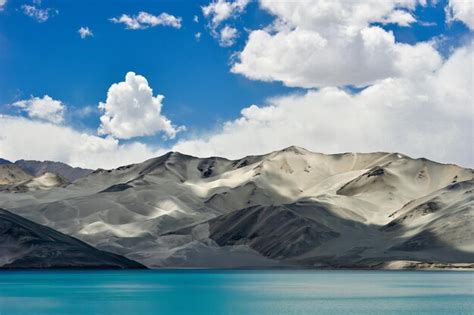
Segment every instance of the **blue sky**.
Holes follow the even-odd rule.
[[[201,7],[208,1],[198,1],[191,3],[184,1],[43,1],[43,5],[58,9],[60,13],[43,23],[39,23],[23,14],[19,7],[27,1],[10,1],[0,20],[0,30],[3,48],[0,57],[1,76],[0,81],[0,104],[7,104],[30,96],[47,94],[61,100],[72,108],[97,105],[99,101],[104,101],[108,87],[113,83],[122,80],[127,71],[133,71],[145,76],[156,93],[165,95],[163,111],[178,124],[185,124],[190,128],[205,128],[211,124],[237,116],[243,106],[261,102],[267,97],[290,91],[279,83],[263,83],[249,80],[229,72],[229,60],[236,48],[243,45],[245,37],[241,37],[234,47],[226,48],[220,47],[215,39],[210,36],[206,28],[206,19],[202,16]],[[126,30],[123,26],[111,23],[108,19],[125,13],[133,14],[144,11],[156,14],[166,12],[183,18],[181,29],[158,27],[138,31]],[[269,20],[267,14],[258,10],[255,2],[243,16],[235,21],[237,25],[256,26]],[[98,114],[78,121],[71,117],[73,123],[91,128],[98,128]],[[77,31],[82,25],[92,28],[95,37],[82,40]],[[201,32],[202,36],[199,42],[195,39],[196,32]],[[200,18],[199,24],[193,21],[194,14]]]
[[[65,105],[63,127],[105,138],[97,133],[102,113],[97,109],[98,103],[106,101],[108,88],[114,83],[123,81],[126,73],[132,71],[146,78],[154,94],[164,95],[161,114],[167,117],[175,126],[186,126],[186,131],[180,131],[174,139],[163,139],[163,132],[123,139],[116,137],[120,145],[139,143],[145,144],[157,152],[171,148],[182,141],[191,141],[227,132],[223,126],[227,123],[234,124],[243,117],[240,111],[256,103],[262,110],[276,99],[274,106],[285,96],[303,96],[333,87],[353,94],[389,78],[409,77],[392,69],[380,70],[383,74],[369,73],[362,80],[349,78],[354,74],[334,66],[335,81],[326,82],[316,74],[327,70],[316,67],[313,85],[311,75],[291,73],[291,65],[281,73],[274,73],[270,70],[259,70],[263,59],[254,59],[261,64],[249,63],[245,69],[233,73],[231,69],[242,57],[252,31],[263,30],[278,19],[285,21],[286,13],[256,1],[246,2],[243,10],[233,13],[214,28],[218,31],[226,25],[237,28],[239,35],[229,47],[220,46],[218,36],[212,36],[212,14],[204,17],[202,8],[214,1],[173,1],[169,0],[145,1],[128,0],[90,1],[59,1],[49,0],[37,1],[7,0],[0,12],[0,114],[34,120],[27,110],[11,104],[34,97],[47,95]],[[416,21],[407,26],[402,23],[387,23],[380,19],[363,27],[379,27],[387,32],[393,32],[396,45],[403,44],[414,46],[421,42],[428,42],[443,60],[428,72],[434,73],[458,48],[469,45],[473,35],[467,23],[460,18],[449,19],[445,13],[448,1],[439,1],[401,10],[409,13]],[[181,19],[181,28],[159,25],[145,29],[129,30],[122,24],[112,23],[109,19],[126,14],[132,16],[141,11],[147,12],[156,16],[164,12]],[[25,15],[24,4],[50,10],[50,17],[44,23]],[[335,147],[301,142],[312,149],[327,148],[321,151],[343,151],[346,147]],[[89,27],[94,36],[82,39],[77,31],[81,27]],[[361,147],[361,151],[375,149],[399,149],[395,146],[385,147],[375,144],[368,147]],[[294,30],[306,27],[306,22],[286,21]],[[14,159],[21,153],[0,148],[0,153]],[[315,26],[310,31],[321,35],[330,42],[329,35]],[[220,150],[197,152],[189,150],[196,154],[227,153]],[[438,156],[432,158],[448,161],[452,156]],[[468,164],[469,155],[456,162]],[[280,30],[273,29],[269,34],[276,35]],[[209,147],[218,145],[206,140]],[[195,39],[196,33],[201,33],[200,40]],[[308,67],[312,67],[316,61],[311,60]],[[278,59],[272,59],[278,69]],[[242,153],[257,153],[260,149]],[[50,157],[39,154],[37,158]],[[297,52],[292,60],[298,60]],[[424,153],[414,150],[419,156]],[[200,21],[193,21],[196,15]],[[71,163],[78,163],[61,157]],[[265,140],[260,139],[255,146]],[[183,144],[184,149],[191,147]],[[263,47],[271,51],[272,47]]]

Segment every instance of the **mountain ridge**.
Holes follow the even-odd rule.
[[[80,239],[98,248],[122,255],[151,267],[211,267],[279,266],[322,267],[399,265],[393,261],[417,261],[421,264],[437,264],[472,263],[474,248],[471,222],[474,203],[472,193],[474,170],[451,164],[439,163],[425,159],[414,159],[400,153],[348,153],[327,155],[292,146],[279,151],[232,160],[218,157],[200,158],[173,152],[138,163],[107,170],[98,169],[65,187],[55,187],[47,191],[0,195],[0,205],[38,223],[43,224]],[[421,203],[433,193],[441,212],[417,210],[425,215],[412,215],[403,221],[399,216],[410,203]],[[459,191],[447,188],[462,182]],[[445,220],[451,222],[452,228],[444,229]],[[290,224],[283,230],[278,229],[286,223]],[[417,249],[416,244],[426,244]],[[246,224],[234,225],[241,221]]]

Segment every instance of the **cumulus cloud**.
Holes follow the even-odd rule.
[[[275,17],[272,24],[251,32],[245,47],[239,54],[231,70],[253,79],[282,82],[286,85],[318,89],[269,99],[265,103],[244,108],[237,119],[227,121],[215,130],[179,140],[171,149],[199,156],[219,155],[235,159],[250,154],[258,154],[294,145],[325,153],[382,151],[399,152],[416,157],[422,156],[442,162],[451,162],[474,167],[474,131],[473,98],[474,84],[472,75],[474,51],[472,42],[456,50],[444,61],[431,43],[404,44],[396,42],[393,34],[372,23],[394,23],[406,27],[416,22],[413,13],[416,5],[427,5],[424,1],[407,0],[365,1],[280,1],[260,0],[260,6]],[[27,112],[30,118],[0,116],[0,156],[13,160],[21,158],[59,160],[76,166],[108,168],[139,161],[164,153],[165,149],[155,148],[136,141],[127,141],[125,145],[116,139],[127,139],[162,132],[171,139],[183,128],[174,126],[161,112],[163,96],[155,95],[144,77],[129,72],[124,81],[112,85],[108,91],[107,100],[99,105],[102,115],[99,131],[105,138],[53,123],[55,119],[48,119],[29,112],[32,106],[26,103],[18,106]],[[248,1],[239,9],[228,10],[226,6],[239,1],[212,1],[224,7],[209,9],[207,16],[216,34],[226,26],[224,22],[243,10]],[[451,10],[449,18],[461,20],[469,26],[469,7],[452,0],[447,9]],[[151,27],[153,23],[144,18],[126,16],[121,23],[132,29]],[[370,85],[360,92],[352,92],[341,85]]]
[[[220,46],[225,47],[231,47],[235,42],[235,40],[238,36],[237,28],[227,25],[220,27],[221,23],[231,18],[234,18],[243,12],[250,1],[251,0],[237,0],[233,1],[219,0],[215,0],[202,8],[203,15],[209,20],[208,27],[212,36],[218,40]]]
[[[162,102],[165,96],[161,95],[153,96],[153,92],[145,77],[136,74],[132,72],[127,72],[124,82],[114,83],[109,89],[107,95],[107,99],[105,103],[99,103],[99,109],[104,112],[100,118],[101,124],[99,128],[99,134],[112,136],[121,139],[128,139],[139,136],[148,136],[153,135],[159,132],[164,132],[168,138],[174,138],[178,132],[184,130],[184,127],[177,127],[172,125],[171,121],[161,114]]]
[[[32,4],[34,5],[30,5],[25,4],[21,6],[23,13],[28,16],[34,19],[38,22],[41,23],[45,22],[51,17],[57,14],[58,14],[58,10],[53,9],[49,8],[39,8],[41,7],[35,5],[36,4],[40,4],[40,2],[36,3]]]
[[[151,27],[160,26],[168,26],[173,27],[178,29],[181,28],[181,23],[182,19],[180,17],[176,17],[165,12],[164,12],[157,16],[143,11],[134,16],[130,16],[126,14],[123,14],[119,17],[109,19],[112,23],[120,23],[125,25],[127,29],[135,30],[144,29]]]
[[[204,16],[210,19],[212,28],[214,29],[218,27],[222,22],[243,12],[250,1],[251,0],[237,0],[233,1],[219,0],[214,0],[206,6],[202,6],[202,11]]]
[[[268,81],[281,81],[287,86],[311,88],[316,87],[352,85],[365,86],[386,78],[400,76],[405,70],[399,66],[409,64],[410,69],[439,64],[440,57],[436,50],[427,43],[415,45],[408,49],[406,44],[397,43],[392,32],[373,25],[373,23],[396,23],[402,26],[407,26],[416,21],[409,11],[414,10],[418,2],[409,0],[365,1],[280,1],[261,0],[260,4],[262,8],[275,16],[274,23],[264,28],[252,31],[244,48],[237,56],[236,62],[232,65],[232,72],[241,74],[250,79]],[[427,54],[424,58],[418,58],[418,50],[410,48],[420,48]]]
[[[472,74],[474,47],[470,44],[457,50],[433,72],[425,72],[423,79],[417,76],[384,79],[358,93],[352,93],[340,88],[329,87],[318,90],[310,90],[305,93],[272,98],[264,105],[252,105],[243,109],[239,118],[226,122],[219,128],[208,133],[179,141],[172,149],[186,153],[201,156],[219,155],[235,159],[250,154],[265,153],[291,145],[297,145],[322,153],[385,151],[405,153],[415,157],[422,156],[442,162],[457,163],[464,166],[474,167],[473,149],[474,137],[472,108],[474,85]],[[164,148],[154,148],[133,140],[123,144],[111,137],[102,138],[86,132],[80,132],[66,126],[19,117],[0,116],[0,156],[12,160],[23,158],[43,160],[59,160],[75,166],[109,168],[140,161],[165,153]],[[133,100],[127,96],[135,90],[125,83],[118,90],[112,89],[112,95],[122,90],[126,99]],[[144,90],[149,90],[148,84],[143,84]]]
[[[20,108],[27,113],[30,118],[43,120],[58,124],[63,122],[64,118],[64,113],[66,108],[60,101],[52,99],[49,95],[45,95],[41,98],[37,97],[32,97],[27,100],[23,100],[13,103],[13,105]]]
[[[445,10],[448,18],[448,22],[454,20],[458,20],[462,22],[467,26],[468,26],[470,30],[474,30],[474,3],[470,0],[450,0]]]
[[[22,159],[49,160],[61,161],[76,166],[94,168],[111,168],[131,163],[135,163],[165,153],[165,150],[135,141],[121,143],[117,138],[129,139],[136,136],[151,135],[161,131],[171,138],[185,127],[174,127],[169,120],[161,114],[163,95],[153,96],[153,92],[145,78],[130,71],[126,76],[125,81],[114,84],[109,88],[106,103],[99,103],[99,108],[103,113],[99,132],[108,136],[101,137],[87,131],[78,131],[64,124],[58,124],[64,121],[65,106],[60,102],[46,95],[41,98],[35,97],[12,104],[28,114],[28,118],[18,116],[0,115],[0,156],[11,160]],[[90,107],[85,107],[79,111],[74,112],[75,116],[85,116],[94,110]]]
[[[219,45],[223,47],[227,47],[232,46],[235,42],[236,38],[238,37],[238,33],[237,29],[229,26],[226,26],[220,30],[219,37]]]
[[[221,128],[210,134],[198,138],[179,141],[173,149],[190,154],[202,156],[220,155],[235,158],[250,154],[264,153],[291,145],[297,145],[322,153],[384,151],[405,153],[417,157],[424,156],[438,161],[458,163],[465,166],[474,166],[473,146],[474,126],[472,105],[474,86],[472,74],[474,49],[471,45],[459,49],[442,65],[433,72],[425,71],[422,81],[416,76],[384,79],[358,93],[351,93],[341,88],[329,87],[314,91],[270,99],[268,104],[261,106],[253,105],[242,110],[241,117],[223,124]]]
[[[88,28],[90,27],[80,27],[80,29],[78,31],[79,34],[82,39],[85,39],[87,37],[91,37],[93,36],[93,32]]]
[[[110,137],[104,138],[89,134],[85,132],[80,132],[66,126],[43,122],[17,117],[0,115],[0,156],[9,160],[26,159],[61,161],[74,166],[93,168],[111,168],[126,164],[135,163],[162,154],[162,151],[152,149],[146,145],[138,142],[134,142],[127,144],[120,144],[119,141]]]
[[[5,5],[7,1],[8,0],[0,0],[0,11],[2,11],[3,10]]]

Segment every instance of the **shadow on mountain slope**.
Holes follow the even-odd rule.
[[[55,268],[108,269],[141,269],[146,267],[134,261],[118,255],[98,250],[91,246],[79,240],[56,231],[48,227],[37,224],[23,218],[3,209],[0,209],[0,268],[8,269]]]

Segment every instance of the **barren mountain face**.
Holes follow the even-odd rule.
[[[65,235],[47,227],[35,223],[25,219],[5,210],[0,209],[0,266],[9,269],[19,269],[58,268],[78,268],[123,269],[128,268],[141,269],[146,267],[123,257],[113,254],[98,250],[72,237]]]
[[[22,160],[17,160],[14,164],[33,176],[39,176],[45,173],[53,173],[71,182],[76,180],[79,178],[86,176],[93,171],[89,169],[84,169],[76,167],[74,168],[66,164],[60,162],[44,161]]]
[[[21,182],[30,180],[33,176],[32,176],[13,164],[0,164],[0,185],[3,187],[9,185],[21,183]]]
[[[247,157],[234,161],[216,157],[198,158],[173,152],[151,160],[110,170],[98,170],[70,184],[61,183],[44,189],[31,189],[31,182],[28,189],[0,191],[0,206],[28,219],[77,238],[99,249],[122,255],[151,267],[167,266],[232,267],[296,266],[313,267],[383,267],[399,261],[445,264],[474,262],[473,194],[474,174],[472,170],[422,159],[413,159],[400,154],[378,153],[350,153],[330,155],[314,153],[301,148],[290,147],[267,155]]]

